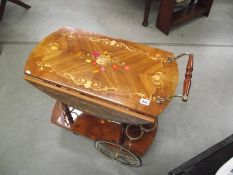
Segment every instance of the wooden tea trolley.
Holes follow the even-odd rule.
[[[187,101],[191,84],[191,79],[193,67],[193,55],[188,53],[182,54],[176,57],[172,53],[147,46],[119,39],[104,36],[94,33],[68,27],[64,27],[59,30],[49,35],[34,48],[26,63],[24,73],[24,79],[39,89],[57,100],[52,113],[52,122],[73,132],[89,138],[95,141],[95,147],[107,157],[115,161],[124,165],[137,167],[142,165],[140,157],[147,151],[155,138],[157,126],[157,117],[167,106],[170,100],[175,97],[180,97],[183,101]],[[175,95],[175,92],[178,80],[178,69],[176,60],[185,55],[189,56],[182,95]]]

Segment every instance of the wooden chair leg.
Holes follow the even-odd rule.
[[[151,0],[146,0],[144,13],[144,17],[142,25],[144,26],[148,26],[148,19],[150,10]]]
[[[6,3],[6,0],[1,0],[0,13],[0,19],[1,21],[5,10]]]
[[[19,0],[7,0],[9,1],[20,6],[25,8],[26,9],[30,9],[28,8],[32,7],[27,4]]]

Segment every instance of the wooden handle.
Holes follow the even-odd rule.
[[[183,85],[183,96],[182,100],[186,102],[188,99],[188,97],[191,85],[191,81],[193,68],[193,55],[191,54],[190,53],[189,58],[186,69],[185,78]]]

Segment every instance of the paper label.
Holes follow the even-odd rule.
[[[150,102],[151,101],[143,98],[140,99],[140,104],[146,105],[149,106]]]

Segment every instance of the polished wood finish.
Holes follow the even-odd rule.
[[[78,114],[78,118],[74,118],[74,122],[75,123],[71,124],[68,119],[67,116],[63,115],[62,110],[60,110],[60,102],[56,102],[56,103],[53,109],[51,120],[52,123],[74,132],[75,134],[79,134],[93,140],[107,140],[113,142],[118,143],[120,136],[120,129],[121,131],[120,125],[117,124],[112,122],[107,122],[107,120],[103,120],[101,119],[85,113]]]
[[[79,114],[77,118],[74,119],[74,124],[70,124],[67,118],[62,114],[62,110],[60,108],[60,102],[57,102],[54,107],[52,114],[51,123],[55,124],[71,131],[76,134],[78,134],[86,137],[92,140],[102,140],[116,143],[121,145],[128,149],[139,156],[143,156],[152,144],[156,134],[157,128],[151,132],[145,133],[144,134],[142,138],[136,141],[132,141],[130,142],[128,138],[125,136],[124,129],[122,129],[122,125],[118,123],[100,119],[98,116],[98,118],[84,113]],[[156,122],[157,124],[157,119]],[[123,137],[121,136],[124,135]]]
[[[8,0],[9,1],[20,6],[25,8],[26,9],[30,9],[28,8],[32,7],[27,4],[19,0]],[[6,2],[7,0],[1,0],[0,13],[0,19],[1,21],[5,10]]]
[[[148,123],[153,123],[156,119],[157,116],[150,116],[134,112],[129,110],[112,104],[102,100],[93,98],[73,91],[72,89],[68,88],[64,89],[53,85],[51,85],[43,81],[29,76],[26,76],[23,78],[36,87],[50,96],[69,105],[79,109],[89,114],[106,119],[124,123],[141,124]]]
[[[154,123],[155,117],[165,109],[168,103],[160,104],[156,102],[156,97],[168,97],[174,95],[178,80],[178,68],[176,62],[168,63],[167,59],[174,56],[172,53],[147,46],[127,41],[121,39],[117,39],[81,30],[68,27],[64,27],[48,36],[43,40],[34,48],[27,61],[25,67],[25,79],[49,95],[71,106],[86,108],[88,103],[92,105],[91,110],[85,109],[87,113],[91,114],[94,110],[95,116],[99,116],[109,117],[113,120],[125,123]],[[110,111],[107,115],[103,115],[101,108],[105,111]],[[80,101],[86,102],[84,106]],[[118,113],[124,114],[122,118]]]
[[[193,67],[193,55],[190,55],[189,58],[186,68],[185,78],[183,86],[183,96],[184,96],[188,97],[191,86],[191,82]],[[187,97],[186,100],[184,97],[183,100],[187,101]]]
[[[182,23],[193,18],[201,15],[208,16],[212,6],[213,0],[198,0],[197,4],[193,2],[195,1],[191,1],[190,5],[188,7],[178,11],[174,12],[175,6],[175,1],[173,0],[161,0],[158,14],[156,22],[156,27],[160,29],[161,31],[167,35],[168,35],[171,28],[172,27]]]

